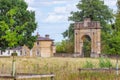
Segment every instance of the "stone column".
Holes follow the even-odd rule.
[[[75,45],[74,46],[75,49],[74,50],[75,53],[77,53],[77,33],[75,29],[74,36],[75,36],[74,41]]]

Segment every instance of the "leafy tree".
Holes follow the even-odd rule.
[[[56,52],[59,53],[72,53],[73,51],[72,47],[73,48],[75,47],[72,46],[73,44],[66,40],[64,40],[61,42],[56,43]]]
[[[25,44],[26,45],[30,48],[32,48],[33,44],[33,42],[36,40],[36,36],[32,36],[32,34],[36,28],[37,26],[36,22],[35,21],[35,13],[36,12],[27,10],[28,5],[26,3],[24,0],[0,0],[0,50],[4,50],[9,47],[10,48],[18,46],[21,46]]]
[[[105,37],[107,33],[108,35],[110,31],[110,27],[107,25],[109,21],[110,22],[111,22],[113,18],[112,10],[108,8],[109,7],[105,5],[104,2],[105,1],[99,0],[81,0],[76,6],[78,9],[79,10],[75,12],[71,12],[71,16],[69,17],[69,21],[77,22],[79,21],[83,21],[85,17],[86,18],[91,18],[91,20],[96,21],[100,21],[100,22],[102,29],[102,42],[103,42],[105,43],[101,46],[106,45],[106,41],[103,41],[107,38],[109,37]],[[74,25],[72,24],[71,23],[69,29],[62,33],[64,37],[68,37],[68,35],[71,42],[74,42]],[[70,30],[69,31],[69,35],[68,33],[68,30]]]
[[[61,41],[63,42],[57,42],[56,45],[56,52],[59,53],[66,53],[65,48],[66,45],[64,44],[66,44],[65,41]]]
[[[117,12],[115,16],[115,22],[112,27],[111,37],[112,38],[108,39],[109,43],[109,47],[108,48],[110,52],[110,54],[115,54],[116,56],[116,68],[118,69],[118,57],[120,54],[120,1],[118,0],[117,3],[117,8],[118,8]],[[118,70],[117,72],[118,75]]]
[[[63,33],[62,33],[64,38],[67,37],[69,38],[65,40],[67,41],[65,42],[67,42],[69,43],[65,45],[68,46],[68,50],[67,48],[68,51],[66,52],[73,53],[74,53],[74,32],[73,28],[74,24],[72,23],[71,23],[68,30],[67,30]]]
[[[107,47],[108,51],[106,51],[107,53],[112,54],[120,54],[120,46],[119,48],[120,44],[120,1],[118,1],[117,4],[118,9],[116,14],[115,17],[115,23],[111,25],[111,29],[110,34],[108,39],[106,39],[108,46]]]

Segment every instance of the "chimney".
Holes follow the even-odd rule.
[[[40,37],[40,35],[37,31],[37,37]]]
[[[44,36],[47,38],[49,38],[49,35],[47,34]]]

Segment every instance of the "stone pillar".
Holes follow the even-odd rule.
[[[79,53],[80,46],[79,43],[79,30],[75,30],[75,53]]]
[[[74,48],[74,52],[77,53],[77,38],[76,40],[77,36],[77,33],[75,29],[74,36],[75,36],[74,41],[74,45],[75,43]]]

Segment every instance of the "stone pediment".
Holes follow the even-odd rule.
[[[91,19],[90,18],[86,18],[86,20],[85,18],[83,22],[75,22],[74,29],[95,29],[98,28],[96,29],[101,28],[100,25],[101,24],[97,21],[91,21]]]

